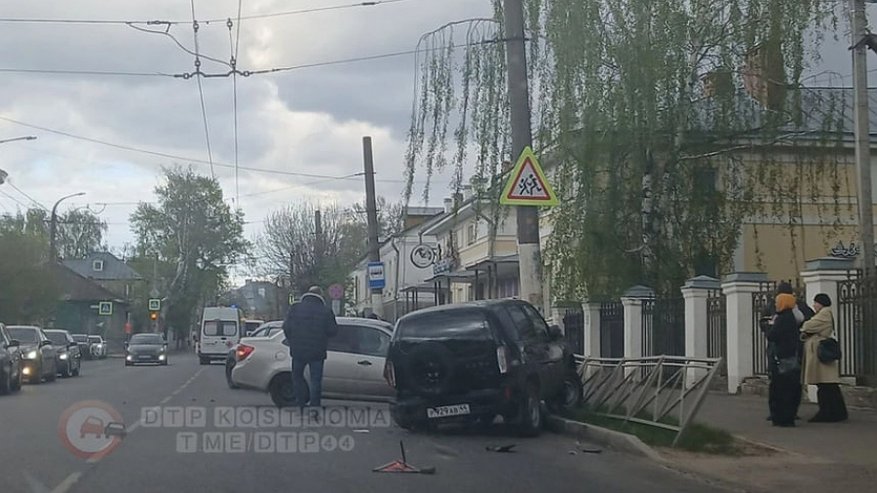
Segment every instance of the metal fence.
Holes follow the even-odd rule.
[[[877,385],[877,277],[863,278],[859,272],[851,271],[847,279],[838,283],[838,296],[836,312],[837,324],[836,336],[842,351],[842,357],[840,361],[841,376],[857,376],[861,384]]]
[[[711,358],[722,358],[726,361],[727,355],[727,321],[726,298],[721,289],[709,291],[707,299],[707,356]],[[722,364],[720,368],[720,373],[726,374],[726,365]]]
[[[685,341],[684,298],[653,298],[644,300],[642,307],[642,356],[673,355],[680,356],[685,354]]]
[[[574,350],[576,354],[582,353],[584,349],[584,314],[582,306],[572,307],[564,309],[563,320],[564,332],[564,336],[567,342]]]
[[[600,354],[602,357],[615,358],[621,358],[624,354],[624,315],[623,306],[620,301],[601,302],[600,311],[600,339],[601,343]]]
[[[759,376],[764,376],[768,374],[767,340],[760,327],[760,319],[764,316],[772,316],[775,312],[775,300],[777,292],[778,282],[772,281],[759,283],[759,290],[752,294],[753,308],[752,322],[753,374]],[[789,280],[785,281],[792,285],[793,291],[797,299],[802,300],[806,299],[806,289],[799,279],[793,281]]]
[[[691,358],[676,356],[659,356],[630,359],[579,357],[578,362],[583,388],[583,401],[586,408],[595,414],[617,419],[675,431],[674,447],[694,419],[706,395],[721,360],[712,358]]]

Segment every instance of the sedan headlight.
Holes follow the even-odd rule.
[[[24,354],[23,357],[25,359],[36,359],[38,354],[36,350],[32,350]]]
[[[158,357],[158,359],[162,361],[166,358],[164,354],[160,354]]]
[[[59,357],[61,360],[65,360],[68,359],[68,354],[66,353],[59,355]]]
[[[133,358],[130,354],[126,356],[126,360],[128,361],[132,361],[133,359]]]

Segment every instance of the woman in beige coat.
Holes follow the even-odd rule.
[[[818,294],[814,300],[815,315],[801,326],[801,336],[804,341],[803,358],[803,383],[809,385],[817,385],[818,389],[817,393],[819,410],[815,416],[808,421],[813,422],[835,422],[844,421],[849,417],[839,385],[840,381],[838,360],[828,363],[821,362],[818,357],[818,349],[820,342],[832,336],[834,331],[834,321],[830,297],[825,294]]]

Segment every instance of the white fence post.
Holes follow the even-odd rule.
[[[601,315],[600,311],[601,303],[593,302],[584,302],[582,306],[584,318],[583,339],[583,354],[586,356],[597,357],[601,357]]]
[[[759,291],[762,283],[767,281],[767,275],[763,273],[734,273],[725,277],[722,283],[722,289],[726,297],[727,325],[727,375],[728,393],[736,394],[745,378],[753,376],[754,370],[753,354],[754,320],[753,294]]]
[[[717,279],[706,276],[698,276],[687,281],[681,289],[685,305],[685,356],[691,358],[708,358],[708,327],[709,319],[707,309],[707,301],[710,291],[720,289],[720,283]],[[690,369],[687,376],[687,386],[691,385],[698,374],[698,370]]]
[[[855,262],[851,259],[847,259],[831,257],[827,257],[808,261],[803,272],[801,272],[801,278],[805,285],[806,291],[806,302],[811,308],[816,294],[825,293],[830,297],[835,318],[836,332],[839,337],[843,324],[839,311],[839,293],[838,284],[842,281],[847,280],[849,271],[855,269]],[[808,399],[812,402],[816,402],[816,386],[810,385],[808,389]],[[853,351],[848,351],[850,358],[855,352],[855,339],[845,342]],[[843,377],[842,382],[851,385],[856,385],[855,377]]]
[[[623,306],[624,322],[624,358],[640,358],[643,354],[642,347],[643,343],[642,332],[642,306],[643,300],[654,297],[654,291],[650,288],[643,286],[635,286],[631,288],[622,296],[621,301]]]

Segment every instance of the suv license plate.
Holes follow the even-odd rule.
[[[470,409],[468,404],[460,404],[456,405],[452,405],[433,408],[427,408],[427,414],[428,418],[440,418],[454,416],[466,415],[470,414]]]

